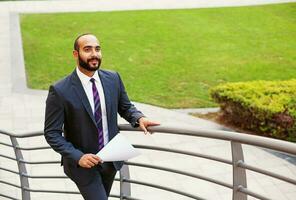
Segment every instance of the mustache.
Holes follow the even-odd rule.
[[[101,60],[97,57],[95,56],[93,57],[92,57],[88,59],[87,58],[87,62],[89,62],[93,60],[95,60],[99,62]]]

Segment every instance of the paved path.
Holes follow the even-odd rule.
[[[268,3],[295,2],[287,0],[214,0],[210,1],[202,0],[119,0],[104,0],[90,1],[75,0],[71,1],[42,1],[0,2],[0,124],[0,129],[18,133],[22,133],[43,130],[43,125],[46,91],[33,91],[25,88],[25,76],[22,61],[17,57],[21,53],[16,40],[16,32],[15,19],[10,17],[10,12],[66,12],[112,10],[162,9],[183,8],[214,7],[264,4]],[[231,157],[230,147],[228,142],[212,140],[204,138],[193,139],[187,137],[167,136],[159,134],[148,136],[138,133],[124,133],[133,143],[155,145],[174,148],[180,148],[191,151],[195,151],[230,159]],[[161,175],[153,171],[131,168],[131,177],[137,179],[172,187],[201,196],[207,199],[223,199],[227,200],[231,199],[231,191],[221,187],[201,181],[197,181],[181,176],[173,176],[168,173]],[[162,166],[175,167],[191,172],[217,178],[232,183],[231,167],[202,159],[191,159],[168,154],[143,151],[143,155],[133,160]],[[173,124],[177,123],[181,125],[207,129],[224,129],[220,125],[173,111],[143,104],[137,103],[135,105],[148,116],[165,124]],[[244,145],[246,162],[278,172],[295,179],[296,175],[296,167],[285,160],[259,148]],[[296,198],[296,187],[285,183],[253,173],[248,173],[248,185],[252,190],[260,192],[276,199],[291,200]],[[189,199],[152,189],[146,189],[136,186],[132,187],[133,196],[147,200],[175,200]],[[37,180],[30,180],[32,188],[57,189],[61,190],[65,189],[76,190],[75,186],[68,180],[56,180],[55,183]],[[45,172],[49,174],[63,174],[61,169],[55,165],[42,166],[38,165],[28,165],[29,174],[37,175]],[[25,159],[32,160],[39,160],[59,159],[59,155],[52,151],[42,151],[25,153]],[[52,194],[32,193],[32,199],[42,199],[47,200],[61,199],[61,195]],[[20,191],[1,185],[0,192],[20,198]],[[0,179],[20,184],[18,178],[0,170]],[[46,143],[41,136],[33,141],[22,140],[20,145],[34,145],[39,146]],[[0,157],[0,166],[16,170],[16,164]],[[1,146],[1,151],[8,155],[14,156],[13,152],[8,148]],[[76,195],[69,195],[67,199],[75,200],[82,198]],[[0,141],[10,143],[9,139],[0,135]],[[112,190],[113,194],[118,192],[118,184],[115,184]],[[124,123],[121,119],[120,123]]]

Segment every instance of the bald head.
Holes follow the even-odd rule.
[[[98,43],[98,41],[95,35],[91,33],[85,33],[80,35],[75,39],[74,44],[74,50],[75,50],[79,51],[81,40],[85,40],[83,39],[88,38],[95,39]]]

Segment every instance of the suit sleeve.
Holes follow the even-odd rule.
[[[49,91],[49,93],[46,102],[45,119],[44,134],[45,138],[48,143],[56,152],[60,153],[63,157],[72,159],[73,160],[77,163],[83,154],[80,150],[77,149],[69,142],[62,136],[64,121],[64,104],[61,97],[58,94],[56,90],[53,86],[50,86]]]
[[[145,116],[144,115],[144,114],[138,110],[137,109],[130,101],[127,94],[123,83],[118,73],[116,73],[118,77],[119,85],[119,91],[120,95],[119,97],[118,112],[122,118],[123,117],[126,120],[134,127],[138,127],[138,119]]]

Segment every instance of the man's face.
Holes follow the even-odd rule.
[[[86,35],[79,38],[78,42],[79,50],[74,50],[74,55],[78,61],[78,65],[88,71],[96,71],[100,66],[102,58],[101,49],[101,48],[98,41],[96,37],[92,35]]]

